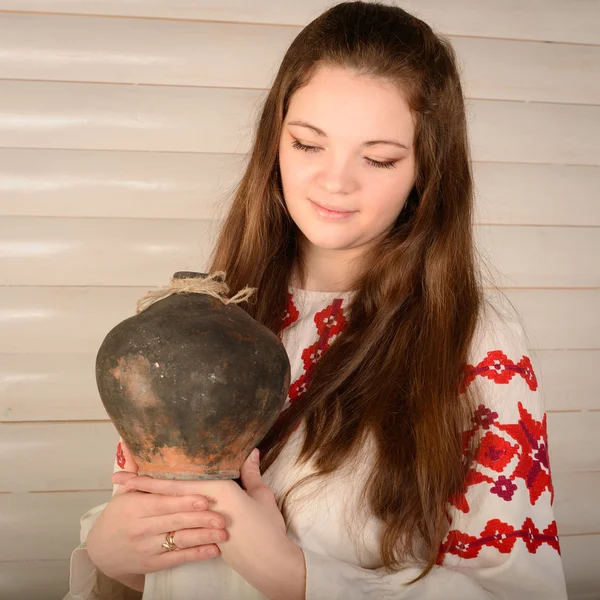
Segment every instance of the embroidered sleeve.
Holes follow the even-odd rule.
[[[475,386],[481,401],[475,412],[471,429],[465,433],[466,441],[476,434],[480,437],[477,462],[469,473],[462,493],[451,499],[449,532],[440,550],[438,564],[469,573],[481,580],[483,586],[495,596],[517,598],[524,588],[530,591],[527,598],[566,597],[557,526],[553,512],[554,491],[552,484],[548,446],[547,421],[535,372],[528,354],[525,335],[519,323],[514,321],[495,329],[487,329],[474,346],[472,363],[467,366],[464,386]]]
[[[407,587],[406,583],[420,574],[421,569],[412,566],[392,574],[366,569],[303,549],[307,569],[306,600],[321,600],[337,598],[347,600],[454,600],[563,600],[567,599],[557,528],[553,513],[553,492],[549,460],[545,413],[522,327],[516,321],[486,329],[476,338],[464,385],[477,386],[481,402],[474,415],[471,429],[465,433],[466,442],[479,432],[481,440],[478,459],[468,476],[464,490],[449,502],[449,531],[441,546],[436,567],[423,579]]]

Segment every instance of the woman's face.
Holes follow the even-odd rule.
[[[414,124],[409,108],[397,87],[390,83],[357,75],[345,69],[334,67],[320,67],[307,85],[292,96],[280,137],[279,158],[284,196],[289,213],[308,243],[324,250],[351,250],[360,253],[387,234],[398,217],[415,182],[415,163],[413,146]],[[327,208],[342,212],[330,212]]]

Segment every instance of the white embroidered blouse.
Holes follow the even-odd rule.
[[[307,569],[306,600],[485,600],[563,600],[567,598],[556,524],[553,513],[553,494],[547,444],[546,419],[536,378],[528,353],[523,329],[515,318],[506,322],[492,312],[484,312],[472,347],[465,385],[478,385],[486,402],[477,408],[469,435],[481,433],[480,457],[467,479],[463,493],[448,501],[449,531],[439,551],[438,565],[422,580],[409,586],[404,585],[422,571],[417,563],[392,574],[383,571],[379,553],[381,525],[357,500],[369,470],[368,448],[361,466],[339,471],[306,502],[294,503],[288,522],[288,537],[303,549]],[[311,380],[312,366],[344,328],[351,293],[314,292],[291,288],[282,340],[290,358],[292,378],[286,405],[300,398]],[[209,561],[192,563],[146,575],[143,600],[252,600],[265,598],[218,557]],[[87,534],[107,503],[91,508],[81,518],[80,545],[72,552],[70,590],[64,600],[87,600],[97,574],[84,546]],[[277,496],[310,471],[310,465],[294,465],[304,433],[301,425],[263,478]],[[346,529],[348,521],[353,524],[351,532]],[[114,469],[120,470],[118,457]]]

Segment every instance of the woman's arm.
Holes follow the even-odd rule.
[[[80,545],[75,548],[71,554],[70,563],[69,591],[63,600],[85,600],[92,599],[91,594],[95,584],[97,569],[89,557],[86,544],[87,536],[92,527],[108,503],[108,501],[92,508],[82,515],[80,519]]]
[[[452,499],[449,514],[451,521],[448,534],[441,547],[437,566],[422,581],[406,586],[407,582],[420,574],[421,568],[416,564],[394,574],[365,569],[305,550],[307,576],[306,585],[306,600],[410,600],[414,599],[441,600],[490,600],[494,599],[563,600],[567,598],[558,537],[553,511],[553,490],[549,465],[545,415],[537,380],[529,359],[523,330],[517,322],[487,328],[476,342],[466,384],[477,386],[484,403],[476,411],[471,432],[481,435],[480,456],[466,483],[463,493]]]
[[[108,503],[108,501],[92,508],[82,515],[80,519],[80,545],[72,551],[70,562],[70,582],[69,591],[63,600],[136,600],[142,597],[139,592],[143,590],[146,575],[133,575],[122,578],[118,581],[109,577],[96,568],[88,555],[86,542],[88,534]],[[119,444],[113,467],[113,472],[124,471],[125,463],[122,451]],[[119,487],[116,483],[113,487],[113,497]]]
[[[240,593],[239,598],[252,597],[258,592],[271,600],[303,600],[305,596],[305,565],[303,551],[287,537],[285,521],[279,509],[273,493],[264,482],[260,472],[258,454],[256,449],[242,465],[240,472],[242,487],[231,480],[168,480],[142,476],[125,478],[118,475],[113,476],[113,481],[124,481],[124,491],[139,491],[167,496],[200,495],[209,500],[210,508],[224,517],[229,539],[218,544],[225,569],[220,571],[211,570],[210,575],[201,584],[207,598],[224,598],[222,585],[228,586],[233,571],[253,588],[253,592],[246,588],[251,597]],[[152,588],[154,580],[149,578],[148,585]],[[203,576],[198,569],[197,574],[201,581]]]

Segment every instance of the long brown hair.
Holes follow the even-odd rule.
[[[247,285],[258,287],[256,299],[244,307],[253,317],[279,334],[294,270],[306,276],[293,222],[284,203],[278,159],[279,138],[292,94],[305,85],[318,65],[332,65],[396,83],[415,117],[416,182],[391,232],[365,256],[365,268],[354,282],[348,325],[318,362],[307,393],[282,414],[261,445],[263,471],[271,465],[302,418],[307,429],[299,460],[313,459],[317,478],[333,472],[352,458],[369,435],[374,442],[373,470],[362,492],[371,512],[382,521],[381,558],[385,569],[393,571],[415,557],[425,565],[419,579],[431,570],[448,527],[446,508],[448,500],[462,489],[474,450],[463,448],[462,435],[472,416],[473,399],[458,391],[484,298],[473,240],[473,190],[464,100],[454,51],[448,40],[434,33],[428,25],[398,7],[368,2],[343,2],[327,10],[302,30],[290,46],[262,106],[248,165],[237,187],[210,263],[210,271],[225,270],[232,293]],[[280,499],[285,516],[287,498],[296,485]]]

